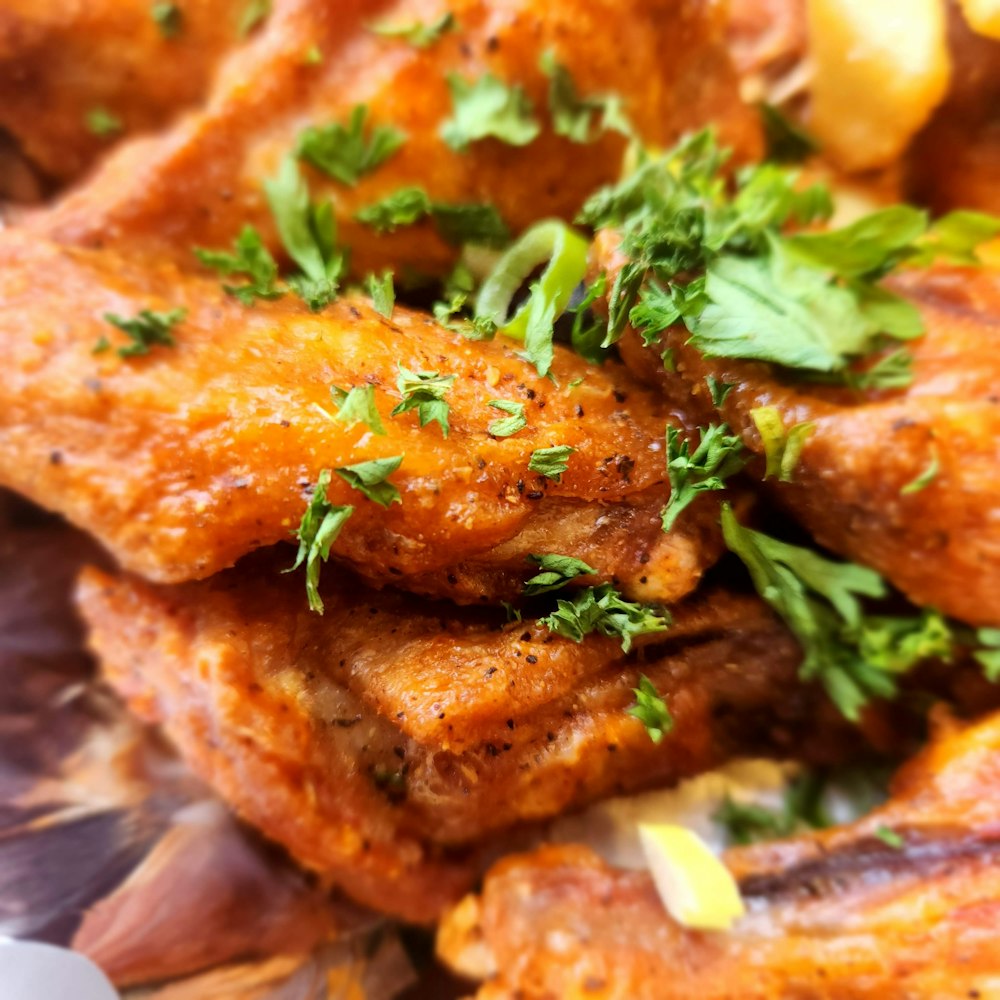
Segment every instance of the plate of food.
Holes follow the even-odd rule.
[[[69,980],[138,1000],[271,1000],[978,997],[1000,996],[1000,805],[1000,220],[998,124],[1000,5],[992,0],[451,0],[98,0],[86,5],[0,0],[0,553],[0,968],[17,996],[64,997]]]

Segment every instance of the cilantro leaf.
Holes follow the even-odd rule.
[[[534,450],[530,456],[528,468],[532,471],[559,482],[563,473],[568,470],[568,458],[576,450],[569,446],[563,445]]]
[[[665,735],[672,731],[674,724],[673,718],[663,698],[659,695],[651,681],[644,675],[640,675],[639,686],[632,690],[636,697],[636,702],[626,710],[626,714],[635,718],[643,724],[651,741],[655,744],[660,743]]]
[[[627,601],[608,583],[599,586],[582,589],[569,600],[558,599],[556,611],[538,621],[551,631],[578,643],[595,631],[609,637],[620,637],[623,651],[629,652],[634,637],[666,631],[670,623],[669,615],[664,611]]]
[[[334,419],[341,421],[349,428],[363,422],[375,435],[385,436],[386,432],[375,402],[375,390],[372,384],[359,387],[353,387],[348,391],[336,386],[331,386],[331,396],[338,409]]]
[[[344,524],[354,511],[354,506],[337,506],[329,504],[326,495],[331,479],[331,470],[325,469],[320,473],[309,504],[296,531],[299,542],[299,546],[295,561],[291,567],[283,572],[292,572],[306,562],[306,589],[310,609],[321,614],[325,608],[318,590],[322,563],[328,560],[331,546],[338,536]]]
[[[448,81],[453,103],[453,116],[441,126],[441,136],[450,147],[460,152],[466,151],[471,143],[491,137],[510,145],[521,146],[531,143],[540,133],[540,125],[532,113],[532,103],[520,85],[506,85],[490,73],[486,73],[472,83],[455,74],[449,74]]]
[[[562,588],[579,576],[594,574],[598,571],[580,560],[567,556],[556,554],[532,554],[526,558],[540,567],[541,572],[526,581],[524,589],[525,596],[533,596]]]
[[[714,406],[718,409],[723,405],[727,397],[734,387],[734,383],[720,382],[712,375],[708,375],[705,380],[709,391],[710,398]]]
[[[446,32],[457,30],[458,24],[453,12],[447,11],[427,24],[418,21],[397,24],[382,22],[371,26],[371,30],[384,37],[402,39],[412,46],[422,49],[431,46]]]
[[[900,495],[911,495],[923,491],[937,478],[940,470],[940,458],[936,447],[932,443],[931,450],[931,457],[924,469],[911,481],[904,485],[900,490]]]
[[[676,427],[667,427],[667,472],[671,487],[671,495],[662,515],[663,531],[669,532],[682,512],[703,492],[725,489],[727,479],[741,470],[745,462],[742,442],[738,436],[730,434],[728,425],[711,425],[700,429],[700,441],[694,452],[690,452],[690,443]]]
[[[123,358],[150,354],[151,347],[157,345],[174,346],[175,342],[172,335],[172,328],[185,319],[188,310],[180,308],[165,312],[158,312],[143,308],[134,318],[125,318],[112,313],[105,313],[104,320],[129,335],[131,343],[126,346],[117,348],[118,355]],[[94,353],[111,348],[110,342],[102,337]]]
[[[391,412],[391,416],[396,416],[416,408],[421,428],[433,421],[438,423],[441,428],[443,436],[447,438],[449,431],[449,405],[444,397],[456,381],[457,375],[441,375],[436,371],[428,371],[414,372],[399,364],[399,375],[396,384],[402,396],[402,400]]]
[[[393,503],[402,503],[401,497],[396,487],[387,481],[388,476],[400,468],[404,455],[371,460],[335,469],[335,473],[370,500],[387,508]]]
[[[278,270],[277,263],[264,245],[257,230],[252,225],[245,225],[234,243],[235,253],[198,248],[193,252],[201,262],[227,276],[236,274],[245,276],[249,281],[243,285],[223,285],[224,290],[238,299],[245,305],[252,305],[255,299],[276,299],[284,293],[277,287]]]
[[[289,276],[287,284],[301,296],[312,311],[318,311],[335,298],[340,279],[346,270],[346,253],[336,245],[336,228],[330,201],[314,204],[310,200],[308,187],[293,157],[288,156],[283,160],[277,176],[264,182],[265,193],[282,242],[289,255],[301,269],[302,273]]]
[[[385,270],[381,278],[373,274],[369,274],[366,280],[366,286],[369,294],[372,299],[373,308],[386,318],[391,319],[394,307],[395,295],[392,270]]]
[[[150,14],[164,39],[172,39],[179,34],[183,26],[183,13],[176,3],[159,0],[151,5]]]
[[[766,159],[779,162],[796,162],[806,159],[818,150],[818,145],[811,135],[790,119],[779,109],[771,104],[764,102],[758,105],[763,125],[768,154]]]
[[[742,845],[791,835],[801,830],[816,829],[832,825],[822,803],[824,781],[822,777],[811,772],[805,772],[794,779],[785,791],[783,806],[780,811],[734,800],[728,795],[712,818],[726,827],[731,842]]]
[[[489,406],[508,414],[510,416],[492,421],[488,426],[488,433],[495,437],[502,438],[509,437],[523,429],[527,424],[524,404],[514,401],[495,399],[488,402]]]
[[[347,125],[336,123],[324,126],[310,126],[299,135],[296,147],[296,155],[328,176],[346,185],[354,186],[361,177],[373,171],[395,153],[405,143],[405,133],[391,126],[377,126],[365,132],[366,106],[358,104],[352,109]]]
[[[931,609],[924,609],[919,616],[866,616],[858,632],[858,648],[865,662],[889,673],[899,674],[908,670],[914,663],[934,657],[949,663],[953,658],[955,636],[947,621],[937,612]]]
[[[1000,628],[980,628],[977,633],[977,641],[985,648],[972,653],[976,660],[983,666],[985,676],[990,682],[995,683],[1000,679]]]
[[[252,33],[271,13],[272,5],[271,0],[248,0],[241,12],[237,26],[238,35],[245,37]]]
[[[103,138],[115,135],[123,131],[124,125],[122,119],[105,108],[99,106],[91,109],[86,113],[85,120],[86,128],[92,135]]]
[[[409,226],[430,215],[432,210],[432,202],[424,189],[414,186],[397,189],[379,201],[363,207],[354,214],[356,220],[372,227],[379,233],[391,233],[401,226]]]
[[[748,411],[760,435],[764,450],[766,465],[764,479],[776,477],[781,482],[791,482],[806,440],[815,428],[814,422],[800,422],[786,428],[780,412],[774,407],[758,407]]]
[[[940,258],[959,265],[975,265],[981,263],[975,251],[978,246],[1000,235],[1000,219],[994,216],[974,211],[961,210],[948,213],[934,221],[924,241],[925,256],[921,256],[920,262]]]
[[[581,97],[567,68],[557,62],[553,52],[547,50],[540,58],[540,68],[549,79],[548,104],[555,133],[578,143],[589,143],[594,141],[606,130],[618,131],[627,136],[632,136],[632,130],[621,110],[621,99],[617,97],[601,96]]]
[[[878,839],[889,847],[895,850],[902,850],[905,846],[905,839],[897,832],[884,825],[879,825],[875,831],[875,835]]]
[[[849,563],[833,562],[810,550],[787,543],[740,525],[728,504],[722,504],[723,535],[728,548],[744,562],[760,596],[778,612],[802,646],[804,657],[800,672],[803,679],[818,679],[846,718],[857,721],[861,707],[873,696],[888,697],[896,692],[895,676],[940,648],[934,620],[899,620],[888,626],[885,619],[865,620],[859,597],[881,598],[887,594],[883,580],[874,570]],[[885,648],[879,657],[873,653],[881,646]]]

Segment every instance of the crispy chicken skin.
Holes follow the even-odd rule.
[[[703,357],[686,342],[686,330],[670,330],[659,347],[647,351],[633,332],[622,343],[622,357],[633,371],[661,389],[668,404],[703,424],[720,419],[711,403],[705,379],[710,375],[733,386],[719,412],[758,458],[757,471],[763,475],[762,442],[748,411],[758,406],[777,407],[787,427],[802,421],[815,422],[790,484],[768,484],[772,494],[824,547],[876,569],[916,604],[928,605],[975,625],[1000,624],[1000,314],[1000,272],[943,268],[933,271],[911,270],[892,278],[891,285],[919,306],[928,332],[912,343],[914,382],[904,390],[859,392],[782,379],[768,364]],[[936,464],[937,472],[925,488],[905,494],[900,491]],[[659,354],[665,346],[673,348],[677,372],[665,372]],[[604,233],[599,246],[614,246]]]
[[[78,599],[106,678],[140,717],[160,724],[195,771],[211,783],[239,814],[359,900],[414,920],[430,920],[469,885],[476,861],[455,852],[514,825],[544,819],[603,796],[669,783],[745,753],[797,756],[828,763],[863,752],[866,744],[815,688],[795,682],[800,654],[793,640],[758,600],[715,591],[677,609],[672,629],[628,659],[617,641],[594,634],[578,646],[533,621],[501,625],[502,613],[421,601],[389,591],[372,592],[346,574],[324,576],[325,615],[306,611],[299,580],[282,574],[281,550],[259,553],[209,581],[164,588],[90,571],[82,579]],[[669,704],[676,726],[664,743],[653,744],[642,725],[626,713],[641,673],[647,675]],[[872,713],[867,731],[881,739],[879,715]]]
[[[184,0],[178,33],[167,38],[153,19],[149,0],[1,0],[0,5],[0,127],[14,137],[30,163],[51,181],[64,182],[77,178],[120,136],[157,129],[180,109],[197,104],[207,91],[215,68],[223,55],[240,42],[236,27],[246,0]],[[122,130],[101,136],[87,127],[88,114],[99,108],[120,121]]]
[[[399,272],[441,273],[456,255],[426,223],[381,238],[352,219],[356,210],[406,185],[420,185],[441,202],[492,202],[514,233],[543,216],[572,217],[590,191],[618,177],[625,138],[610,131],[586,147],[553,134],[547,110],[548,82],[537,62],[549,49],[568,67],[581,94],[620,94],[631,121],[649,143],[665,146],[689,130],[713,121],[726,141],[749,157],[761,151],[755,112],[740,102],[736,77],[728,62],[722,6],[697,0],[605,0],[583,4],[573,0],[458,0],[445,6],[438,0],[370,4],[361,0],[277,0],[269,19],[219,73],[204,111],[189,116],[162,137],[131,143],[107,161],[92,182],[35,221],[36,228],[62,242],[142,246],[189,264],[191,246],[227,246],[245,222],[256,224],[273,248],[277,240],[261,187],[307,126],[346,122],[354,105],[366,104],[371,124],[396,126],[408,135],[403,148],[353,188],[313,172],[313,195],[333,198],[343,241],[351,246],[357,274],[394,264]],[[453,110],[447,74],[474,81],[486,72],[525,89],[544,129],[528,146],[516,147],[489,138],[459,153],[446,146],[438,131]],[[459,26],[425,49],[372,33],[369,23],[430,23],[448,8]],[[306,62],[305,55],[315,45],[324,56],[319,65]],[[612,26],[617,44],[606,44]]]
[[[225,295],[215,281],[184,276],[168,263],[154,269],[104,252],[56,248],[9,230],[0,241],[0,336],[9,368],[0,391],[0,480],[91,532],[128,568],[156,580],[172,582],[211,575],[254,548],[287,539],[297,526],[319,472],[379,457],[406,456],[392,479],[403,499],[385,510],[334,476],[328,495],[332,503],[357,505],[333,552],[371,579],[468,602],[514,596],[533,569],[524,557],[539,550],[579,556],[638,599],[671,602],[688,593],[722,548],[710,503],[682,534],[663,535],[657,515],[665,500],[662,415],[654,396],[617,365],[598,370],[557,347],[555,385],[517,357],[513,341],[473,342],[401,307],[387,320],[361,298],[343,298],[317,316],[291,297],[247,308]],[[101,337],[125,342],[102,314],[187,307],[187,319],[174,329],[175,344],[136,358],[91,353]],[[421,428],[414,410],[391,419],[389,412],[399,400],[397,365],[457,375],[449,394],[451,432],[446,440],[436,422]],[[356,386],[374,384],[385,437],[331,419],[330,385]],[[497,398],[524,402],[529,425],[508,439],[493,439],[486,429],[499,413],[487,404]],[[574,447],[561,482],[527,471],[532,451],[556,445]]]
[[[854,825],[784,841],[728,851],[724,858],[740,885],[749,912],[728,934],[686,931],[668,917],[647,874],[611,869],[585,847],[552,847],[501,861],[488,876],[480,899],[465,900],[444,923],[438,945],[445,958],[467,970],[499,974],[476,995],[482,1000],[555,1000],[567,997],[632,1000],[780,1000],[921,1000],[925,998],[994,996],[1000,970],[995,931],[1000,914],[1000,821],[997,761],[1000,757],[1000,716],[963,729],[949,727],[896,777],[890,803]],[[901,849],[888,845],[877,836],[885,828],[904,838]]]

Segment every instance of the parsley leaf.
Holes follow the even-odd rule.
[[[665,735],[672,731],[674,724],[673,718],[663,698],[658,694],[654,685],[645,675],[640,675],[639,686],[632,690],[636,697],[636,702],[626,710],[626,714],[635,718],[643,724],[651,741],[655,744],[660,743]]]
[[[369,274],[366,280],[366,286],[369,294],[372,299],[373,308],[386,318],[391,319],[395,301],[395,295],[392,270],[386,270],[380,278],[373,274]]]
[[[734,383],[720,382],[712,375],[708,375],[705,380],[707,385],[712,403],[718,409],[723,405],[727,397],[734,387]]]
[[[940,460],[937,448],[931,445],[931,457],[926,466],[914,479],[903,486],[900,490],[900,495],[911,495],[923,491],[937,478],[940,470]]]
[[[541,572],[526,581],[524,589],[525,596],[534,596],[564,587],[577,577],[598,572],[586,563],[572,557],[556,554],[532,554],[526,558],[540,567]]]
[[[531,143],[540,133],[540,125],[532,113],[532,103],[520,85],[507,85],[488,72],[474,82],[470,82],[455,74],[449,74],[448,81],[453,103],[453,116],[441,126],[441,136],[448,145],[457,151],[464,152],[472,142],[492,137],[509,145],[522,146]]]
[[[181,31],[183,24],[183,13],[176,3],[159,0],[151,5],[150,14],[163,37],[169,39],[176,37]]]
[[[402,24],[395,24],[383,22],[371,26],[371,30],[384,37],[401,38],[414,47],[422,49],[430,46],[440,39],[444,33],[456,30],[458,26],[457,21],[452,12],[446,11],[437,18],[426,24],[418,21]]]
[[[575,449],[569,446],[564,445],[560,446],[554,446],[533,451],[530,457],[528,466],[529,470],[559,482],[563,473],[568,470],[568,459]]]
[[[264,182],[265,192],[282,242],[290,257],[299,265],[302,273],[288,277],[288,284],[301,296],[312,311],[318,311],[333,300],[347,264],[345,252],[336,246],[336,228],[330,201],[314,204],[310,200],[308,187],[293,157],[289,156],[283,160],[277,176]]]
[[[797,162],[805,159],[817,151],[818,147],[812,136],[780,111],[776,106],[762,102],[759,106],[767,148],[767,159],[780,162]]]
[[[1000,680],[1000,628],[980,628],[977,633],[977,640],[985,648],[972,653],[976,660],[982,665],[987,680],[994,683]]]
[[[335,473],[370,500],[387,508],[393,503],[402,503],[401,497],[396,487],[387,481],[388,476],[400,468],[404,455],[371,460],[335,469]]]
[[[264,245],[257,230],[252,225],[245,225],[234,243],[235,253],[198,248],[193,252],[201,262],[227,276],[236,274],[245,276],[248,280],[247,284],[237,286],[223,284],[223,289],[245,305],[252,305],[255,299],[276,299],[284,293],[277,285],[278,271],[277,263]]]
[[[549,79],[548,104],[555,133],[578,143],[589,143],[595,141],[603,131],[613,130],[631,137],[632,129],[621,111],[621,99],[616,96],[593,96],[585,98],[579,95],[571,75],[566,67],[558,63],[553,52],[547,50],[540,58],[539,67]]]
[[[306,562],[306,589],[310,609],[321,614],[325,609],[318,590],[322,563],[328,560],[331,546],[338,536],[344,524],[354,511],[354,506],[334,506],[327,501],[326,492],[331,480],[331,470],[325,468],[319,475],[312,497],[296,532],[299,542],[299,546],[295,562],[286,572],[292,572]]]
[[[337,123],[324,126],[310,126],[300,134],[296,147],[296,155],[330,177],[346,185],[354,186],[362,176],[375,170],[402,146],[406,138],[403,132],[391,126],[377,126],[371,129],[366,137],[365,131],[366,105],[357,105],[352,109],[347,126]]]
[[[375,402],[375,390],[373,385],[368,384],[360,387],[353,387],[348,391],[336,386],[331,386],[331,396],[338,409],[335,419],[341,421],[349,428],[363,422],[375,435],[385,436],[386,432]]]
[[[240,15],[237,27],[238,34],[242,37],[248,36],[270,15],[272,7],[272,0],[248,0]]]
[[[774,407],[758,407],[748,411],[760,435],[764,450],[766,465],[764,479],[775,477],[781,482],[791,482],[806,440],[815,428],[814,422],[799,422],[786,429],[780,412]]]
[[[441,375],[435,371],[414,372],[399,364],[398,388],[402,396],[402,400],[391,412],[391,416],[396,416],[416,408],[421,428],[433,421],[437,422],[441,428],[443,436],[447,438],[449,431],[448,415],[450,407],[444,397],[453,385],[458,376],[452,375]]]
[[[745,462],[742,442],[738,436],[730,434],[728,425],[711,425],[700,429],[700,441],[694,452],[690,453],[690,443],[676,427],[667,427],[667,472],[671,487],[671,495],[662,513],[663,531],[670,532],[679,516],[702,492],[726,489],[727,479],[741,470]]]
[[[578,643],[595,631],[609,637],[620,637],[623,651],[628,652],[635,636],[666,631],[670,623],[669,615],[664,611],[627,601],[608,583],[583,589],[569,600],[558,599],[556,611],[538,621],[551,631]]]
[[[400,188],[378,201],[362,208],[354,215],[357,220],[373,227],[378,233],[391,233],[401,226],[412,225],[427,217],[431,218],[443,239],[451,245],[470,243],[494,247],[503,246],[509,239],[509,230],[493,205],[482,203],[447,203],[432,200],[424,189],[414,186]]]
[[[754,804],[735,801],[728,795],[712,818],[725,826],[733,843],[743,845],[793,834],[801,830],[816,829],[831,826],[831,821],[824,808],[822,800],[825,782],[822,776],[807,771],[794,779],[785,791],[783,807],[779,812]]]
[[[943,645],[935,618],[865,619],[859,597],[883,598],[887,588],[877,572],[851,563],[834,562],[809,549],[795,546],[740,525],[728,504],[722,504],[722,528],[727,547],[744,562],[760,596],[778,612],[802,646],[804,658],[799,672],[804,679],[818,679],[846,718],[857,721],[861,707],[872,697],[888,697],[896,693],[895,677],[929,655],[940,655]]]
[[[488,433],[495,437],[502,438],[509,437],[523,429],[527,424],[524,404],[514,401],[495,399],[488,402],[489,406],[510,415],[493,421],[487,426]]]
[[[110,137],[123,131],[124,126],[121,119],[106,108],[98,106],[91,109],[86,113],[85,120],[86,129],[93,135],[100,137]]]
[[[186,309],[180,308],[165,312],[160,312],[144,309],[131,319],[108,313],[103,316],[106,321],[124,332],[129,336],[131,343],[126,346],[117,348],[118,355],[123,358],[150,354],[151,347],[157,345],[174,346],[175,342],[172,335],[172,328],[183,320],[187,313]],[[103,336],[93,353],[98,353],[111,347],[110,343]]]
[[[883,825],[879,825],[875,831],[875,835],[878,839],[891,848],[897,850],[902,850],[905,846],[905,840],[899,833]]]

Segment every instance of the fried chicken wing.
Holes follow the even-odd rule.
[[[741,103],[725,46],[725,20],[718,5],[694,0],[605,0],[584,4],[569,0],[461,0],[447,5],[456,26],[423,48],[372,32],[372,22],[392,26],[435,23],[444,10],[439,0],[402,0],[396,3],[278,1],[250,44],[223,67],[203,113],[189,116],[166,135],[130,144],[109,160],[92,182],[35,221],[38,229],[60,241],[152,247],[157,253],[190,264],[192,246],[227,246],[247,221],[258,227],[273,250],[279,245],[261,188],[307,126],[347,125],[353,107],[366,105],[369,126],[393,126],[407,135],[404,145],[378,168],[350,187],[316,171],[312,177],[315,195],[332,197],[343,241],[351,246],[357,274],[392,264],[402,272],[441,273],[456,255],[427,222],[382,238],[353,219],[354,212],[404,186],[421,185],[437,202],[493,204],[514,233],[546,216],[571,217],[594,188],[618,176],[625,138],[608,130],[586,146],[554,134],[546,108],[549,83],[538,62],[547,51],[568,68],[581,96],[619,94],[627,117],[648,142],[665,145],[689,129],[713,122],[728,142],[748,156],[760,151],[756,114]],[[463,152],[450,148],[439,133],[453,112],[449,73],[473,83],[488,72],[504,83],[523,87],[542,131],[525,146],[492,139],[474,142]],[[609,47],[605,36],[613,24],[617,43]],[[315,50],[321,61],[306,59]]]
[[[149,131],[167,122],[178,110],[198,104],[207,91],[215,68],[223,55],[240,42],[238,27],[245,0],[188,0],[183,5],[150,3],[146,0],[95,0],[69,5],[59,0],[4,0],[0,5],[0,127],[14,137],[30,163],[51,181],[63,183],[78,177],[120,136]],[[153,15],[157,7],[173,9],[161,13],[159,25]]]
[[[264,552],[205,582],[163,588],[91,572],[83,578],[79,600],[106,677],[141,717],[161,724],[188,761],[242,815],[305,864],[336,881],[358,899],[411,919],[428,920],[469,885],[476,860],[455,851],[516,824],[543,819],[602,796],[679,780],[739,753],[776,754],[828,761],[863,751],[864,743],[815,687],[796,684],[799,648],[757,599],[714,593],[676,610],[673,628],[632,658],[625,658],[618,641],[592,633],[580,645],[551,633],[537,620],[502,625],[499,613],[424,602],[388,591],[374,593],[346,575],[324,577],[325,616],[310,614],[276,552]],[[676,725],[659,746],[626,710],[643,673],[666,698]]]
[[[993,996],[1000,974],[995,928],[1000,914],[1000,812],[997,793],[1000,717],[964,728],[950,728],[896,776],[891,802],[854,825],[774,843],[729,850],[724,858],[740,885],[748,912],[728,934],[685,930],[668,917],[647,874],[611,869],[585,847],[551,847],[500,862],[486,879],[481,900],[467,899],[445,922],[438,943],[444,957],[463,968],[496,975],[477,995],[483,1000],[555,1000],[566,997],[690,1000],[775,1000],[792,996],[806,1000],[881,1000]],[[887,830],[901,838],[901,847],[886,842]]]
[[[177,581],[210,575],[255,548],[291,537],[321,469],[342,467],[378,457],[403,456],[402,466],[391,478],[403,501],[384,509],[333,475],[329,502],[356,506],[333,551],[369,578],[468,602],[517,595],[523,579],[537,570],[525,558],[537,550],[577,555],[638,599],[670,602],[690,591],[721,548],[712,512],[682,535],[664,536],[657,515],[665,500],[661,415],[654,397],[615,365],[599,370],[557,347],[558,387],[518,358],[513,342],[472,343],[417,313],[398,307],[387,320],[360,297],[342,299],[317,316],[290,298],[246,308],[224,294],[214,281],[184,277],[170,264],[151,269],[111,254],[45,246],[10,230],[0,243],[0,333],[10,367],[0,392],[0,480],[93,533],[127,567],[159,581]],[[187,318],[174,329],[175,346],[155,346],[145,358],[92,353],[102,338],[125,341],[101,316],[108,312],[131,316],[143,309],[187,308]],[[450,434],[433,422],[421,428],[416,411],[392,417],[400,366],[456,376],[448,392]],[[373,386],[385,436],[333,419],[330,386]],[[524,404],[527,427],[506,439],[489,435],[493,399]],[[558,481],[527,469],[533,451],[569,445],[568,469]]]
[[[644,350],[634,335],[623,341],[623,359],[637,374],[660,386],[670,404],[706,423],[718,417],[705,382],[707,375],[733,386],[719,412],[756,456],[763,456],[763,444],[749,413],[756,407],[776,407],[786,426],[810,420],[815,426],[805,443],[791,483],[770,484],[771,492],[823,546],[878,570],[916,604],[929,605],[972,624],[990,625],[1000,622],[1000,288],[1000,275],[992,271],[941,268],[907,271],[891,279],[891,286],[912,300],[922,312],[927,335],[912,342],[913,382],[906,389],[861,392],[783,379],[766,364],[703,357],[686,342],[685,330],[670,331],[659,350]],[[676,373],[664,371],[658,352],[669,345],[675,351]],[[919,489],[906,489],[926,474],[929,480]]]

